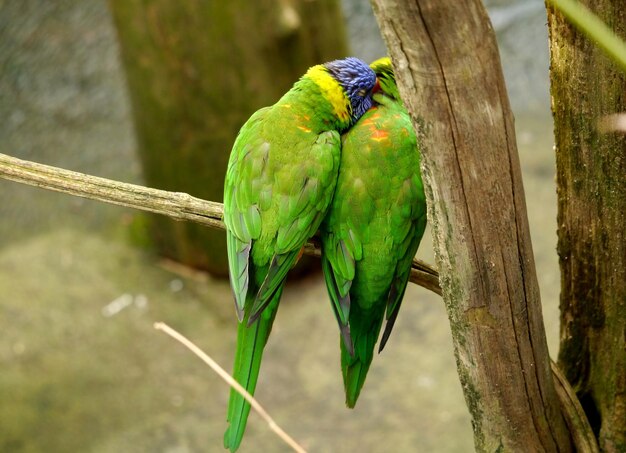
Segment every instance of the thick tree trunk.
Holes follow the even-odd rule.
[[[576,391],[599,441],[601,450],[608,452],[626,452],[626,140],[623,134],[601,131],[602,116],[626,111],[626,75],[595,46],[556,11],[548,8],[548,20],[550,32],[552,105],[555,123],[558,199],[558,249],[561,271],[561,345],[558,364]],[[621,37],[626,39],[626,11],[623,0],[583,1]]]
[[[432,227],[440,279],[451,325],[459,375],[472,418],[476,450],[481,451],[567,452],[572,450],[570,437],[561,413],[551,374],[529,232],[512,116],[505,88],[494,34],[488,17],[480,0],[373,0],[374,9],[397,72],[400,90],[422,140],[424,178],[428,188],[429,220]]]
[[[291,0],[231,1],[111,0],[110,4],[118,32],[133,110],[140,155],[147,185],[165,190],[186,192],[200,198],[218,201],[222,200],[223,182],[229,152],[237,132],[245,120],[258,108],[274,103],[311,65],[346,55],[346,45],[338,0],[299,2]],[[223,276],[227,270],[224,232],[154,216],[151,221],[153,238],[160,253],[189,265],[210,270]]]

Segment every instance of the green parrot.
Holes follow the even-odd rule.
[[[375,347],[384,318],[387,322],[380,342],[379,353],[384,348],[395,322],[409,278],[412,260],[417,250],[426,226],[426,203],[420,172],[420,156],[415,133],[408,114],[401,101],[390,59],[386,57],[373,62],[370,66],[376,72],[381,92],[374,94],[374,105],[342,138],[342,149],[339,174],[333,200],[321,227],[322,251],[322,265],[326,283],[340,331],[341,362],[347,407],[354,408],[372,360]]]
[[[311,67],[277,103],[254,113],[240,130],[231,152],[225,181],[224,198],[224,221],[226,225],[230,280],[239,322],[233,376],[249,393],[254,394],[263,353],[277,310],[286,275],[297,261],[306,242],[319,228],[333,196],[339,168],[341,145],[340,135],[372,106],[372,92],[377,83],[375,74],[369,66],[360,60],[351,57]],[[224,445],[233,452],[237,450],[244,434],[250,406],[238,392],[231,390],[227,420],[229,424],[224,436]]]

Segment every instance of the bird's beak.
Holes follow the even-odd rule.
[[[374,87],[372,89],[372,94],[374,94],[381,91],[381,87],[378,79],[377,77]]]

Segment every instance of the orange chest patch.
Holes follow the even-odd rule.
[[[371,139],[377,141],[381,142],[379,141],[385,140],[389,138],[389,134],[386,130],[378,129],[373,126],[371,128]]]

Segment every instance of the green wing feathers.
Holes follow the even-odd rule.
[[[422,238],[426,225],[426,213],[425,198],[421,178],[418,173],[404,181],[398,193],[396,204],[399,208],[390,219],[390,226],[393,231],[393,247],[396,263],[395,270],[387,298],[386,311],[386,323],[379,347],[379,353],[383,350],[389,338],[399,311],[402,300],[409,280],[412,260],[416,253]]]
[[[249,284],[249,272],[248,270],[251,245],[251,241],[245,242],[238,239],[236,235],[227,230],[227,251],[230,270],[229,275],[231,286],[234,296],[238,320],[242,321],[243,319],[245,300]]]
[[[399,253],[404,252],[403,256],[398,256],[397,264],[387,299],[386,311],[385,320],[386,318],[385,328],[380,341],[379,352],[382,352],[388,340],[396,320],[410,276],[411,264],[421,241],[426,225],[426,216],[425,211],[418,213],[416,221],[411,221],[411,228],[403,241],[395,245]],[[422,207],[426,203],[422,200]]]
[[[251,313],[247,322],[249,326],[259,318],[278,290],[282,289],[287,273],[295,264],[300,252],[300,247],[287,253],[274,255],[270,263],[269,270],[265,273],[265,277],[258,291],[251,309]]]
[[[247,296],[250,286],[250,256],[253,240],[260,238],[261,228],[261,213],[269,207],[262,203],[262,194],[271,189],[267,172],[267,163],[269,156],[269,143],[256,133],[263,128],[263,122],[271,112],[268,107],[255,112],[242,128],[237,137],[230,156],[225,180],[224,197],[224,220],[227,232],[227,247],[231,287],[233,291],[238,318],[242,320]]]
[[[326,255],[322,255],[322,267],[328,292],[331,299],[333,309],[340,331],[343,342],[342,346],[347,349],[350,355],[354,354],[353,342],[350,333],[349,323],[350,297],[349,291],[352,280],[341,281],[339,276],[333,272],[332,266]]]
[[[292,137],[286,132],[277,135],[274,130],[282,127],[281,118],[273,108],[265,108],[254,114],[241,130],[233,148],[226,176],[224,202],[224,218],[227,228],[229,268],[238,316],[242,319],[249,292],[253,290],[253,310],[251,318],[252,323],[267,305],[273,294],[284,280],[288,271],[295,263],[299,252],[308,238],[316,232],[330,203],[335,185],[339,162],[340,136],[335,130],[316,134],[301,132]],[[266,268],[266,274],[259,274],[259,268]]]

